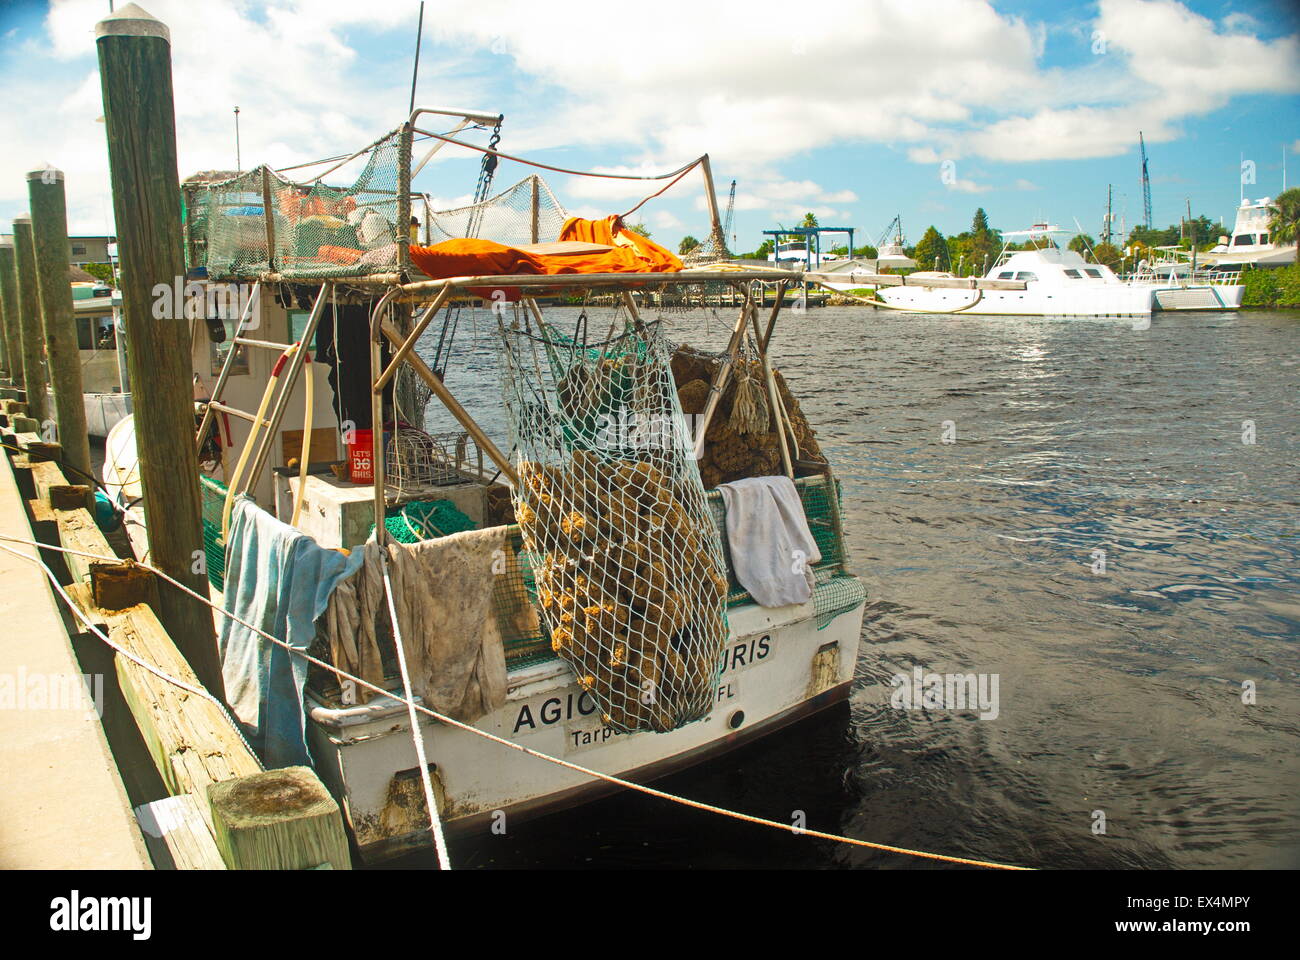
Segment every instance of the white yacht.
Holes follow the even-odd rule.
[[[1053,238],[1072,233],[1052,226],[1037,225],[1029,230],[1004,233],[1004,239],[1027,238],[1041,245],[1029,250],[1003,251],[996,264],[981,281],[966,277],[964,282],[948,273],[932,272],[908,275],[900,285],[880,286],[878,295],[886,307],[912,312],[992,315],[1120,318],[1148,316],[1153,310],[1180,309],[1237,309],[1241,304],[1242,288],[1235,284],[1161,278],[1121,279],[1106,265],[1087,261],[1077,252],[1059,247]]]
[[[1266,267],[1279,267],[1296,263],[1297,245],[1280,245],[1270,242],[1269,223],[1272,216],[1272,198],[1266,197],[1255,201],[1243,199],[1238,210],[1231,237],[1220,237],[1220,243],[1202,256],[1206,263],[1221,269],[1240,269],[1245,266]]]

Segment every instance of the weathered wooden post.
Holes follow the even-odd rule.
[[[43,355],[44,341],[37,284],[30,217],[23,215],[13,220],[13,227],[18,308],[22,343],[22,361],[27,415],[43,425],[48,418],[48,406]]]
[[[96,24],[96,35],[121,272],[122,309],[129,340],[128,359],[133,397],[134,422],[149,546],[153,564],[200,593],[207,594],[192,396],[191,339],[183,303],[170,302],[172,292],[185,286],[169,30],[133,2]],[[161,621],[204,685],[219,696],[224,692],[210,608],[175,589],[163,589]],[[155,288],[168,294],[155,305]]]
[[[15,272],[14,249],[12,241],[0,241],[0,304],[3,308],[5,338],[8,364],[7,368],[10,384],[21,390],[24,384],[23,371],[21,330],[17,297],[17,281]]]
[[[4,377],[8,380],[10,367],[8,337],[9,317],[4,297],[0,294],[0,371],[4,371]]]
[[[43,323],[45,348],[57,428],[57,441],[62,445],[64,463],[79,475],[78,484],[92,474],[76,323],[69,277],[70,248],[67,231],[66,205],[63,173],[52,168],[29,172],[27,176],[37,280]]]

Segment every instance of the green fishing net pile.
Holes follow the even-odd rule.
[[[425,540],[475,529],[475,523],[448,499],[413,501],[389,508],[385,515],[385,527],[391,537],[398,542],[412,544]]]

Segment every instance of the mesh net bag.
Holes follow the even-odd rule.
[[[579,684],[595,698],[605,724],[620,730],[671,730],[709,714],[728,630],[725,615],[727,580],[719,536],[708,509],[669,367],[670,350],[656,330],[630,328],[599,346],[589,347],[547,325],[518,327],[501,330],[506,405],[518,457],[519,487],[512,493],[525,559],[534,574],[536,600],[556,654],[573,665]]]

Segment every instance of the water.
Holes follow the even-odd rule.
[[[852,308],[827,308],[785,317],[772,348],[843,483],[851,568],[866,581],[869,599],[850,704],[664,783],[674,792],[787,822],[801,809],[811,827],[906,847],[1046,867],[1300,867],[1300,715],[1296,530],[1300,437],[1296,406],[1300,312],[1156,315],[1147,331],[1119,322],[917,316]],[[453,844],[453,859],[462,866],[928,867],[932,864],[738,824],[638,795],[622,795],[511,829],[509,836]],[[892,709],[890,678],[918,666],[928,672],[997,674],[1000,715]],[[448,383],[503,442],[504,428],[491,348],[463,328]],[[674,318],[672,339],[721,345],[729,310],[718,319]],[[1242,704],[1242,681],[1254,681],[1257,702]],[[1105,835],[1094,834],[1095,810],[1105,814]]]

